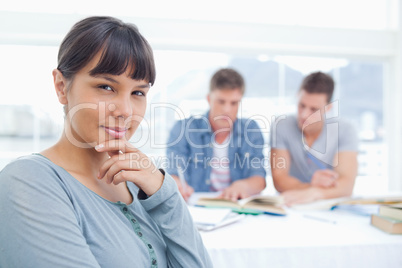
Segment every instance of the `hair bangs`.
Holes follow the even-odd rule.
[[[97,65],[90,72],[91,75],[106,73],[114,75],[120,75],[128,70],[130,78],[137,80],[144,80],[148,82],[152,85],[154,84],[156,74],[152,50],[148,43],[138,32],[137,29],[135,33],[124,27],[119,27],[111,32],[105,41],[101,57]]]

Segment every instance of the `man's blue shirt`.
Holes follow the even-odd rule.
[[[213,157],[213,152],[212,143],[215,137],[208,119],[209,113],[205,115],[196,117],[195,116],[176,122],[170,133],[167,146],[168,167],[166,169],[169,174],[178,176],[177,166],[180,166],[184,172],[185,179],[189,185],[193,187],[196,192],[206,192],[211,191],[211,184],[210,179],[211,169],[210,162]],[[228,153],[231,183],[235,181],[257,175],[265,178],[266,172],[264,168],[267,164],[262,151],[264,144],[264,140],[260,129],[255,121],[250,119],[238,119],[234,122],[230,137]]]

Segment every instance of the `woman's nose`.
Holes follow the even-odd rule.
[[[122,97],[118,98],[116,98],[109,106],[109,110],[111,111],[113,116],[116,117],[128,118],[129,117],[132,115],[132,104],[129,99]]]

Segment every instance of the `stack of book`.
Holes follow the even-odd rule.
[[[371,214],[371,224],[376,227],[388,233],[393,234],[402,234],[402,203],[397,203],[399,204],[383,205],[380,206],[378,214]]]

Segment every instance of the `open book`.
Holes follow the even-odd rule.
[[[200,206],[218,208],[231,208],[235,212],[239,213],[254,214],[259,214],[263,213],[275,215],[286,215],[286,211],[282,208],[283,202],[282,197],[278,196],[256,195],[251,197],[239,200],[235,202],[221,198],[217,198],[203,197],[199,198],[196,205]]]

